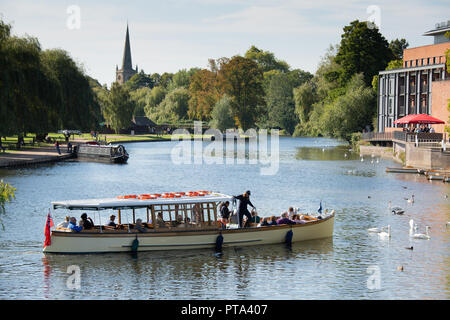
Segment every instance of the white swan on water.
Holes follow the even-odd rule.
[[[367,231],[370,233],[380,233],[385,230],[385,227],[381,228],[377,228],[377,227],[375,228],[369,228]]]
[[[389,231],[385,232],[385,231],[378,233],[379,238],[382,239],[390,239],[391,237],[391,229],[389,224],[387,227],[387,230]]]
[[[427,240],[431,239],[431,235],[430,237],[429,232],[430,227],[428,226],[424,227],[426,228],[426,232],[425,234],[415,233],[412,230],[417,228],[417,225],[414,225],[414,222],[412,218],[409,223],[410,223],[410,230],[409,232],[411,237],[415,239],[422,239]]]

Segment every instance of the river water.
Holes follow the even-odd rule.
[[[126,165],[73,161],[12,170],[0,170],[0,177],[13,185],[17,189],[15,201],[6,205],[7,214],[2,217],[4,229],[0,231],[0,299],[281,299],[448,299],[450,295],[449,229],[445,226],[450,217],[450,185],[438,181],[428,182],[424,176],[409,174],[389,174],[384,171],[387,166],[399,166],[389,160],[369,157],[361,158],[337,141],[323,138],[280,138],[280,162],[276,175],[261,175],[262,164],[211,165],[207,164],[177,164],[170,160],[176,142],[133,143],[125,145],[131,157]],[[211,190],[236,195],[248,189],[252,191],[251,200],[262,216],[279,214],[291,205],[309,212],[316,212],[320,202],[324,208],[336,209],[334,238],[296,243],[290,249],[282,245],[225,249],[221,256],[207,250],[190,250],[173,252],[139,253],[136,258],[128,254],[66,255],[43,255],[42,250],[46,217],[52,201],[116,196],[123,194],[201,190]],[[411,240],[408,233],[411,217],[417,224],[421,233],[430,225],[431,240]],[[390,224],[392,235],[390,240],[379,240],[377,235],[367,233],[368,228],[385,226]],[[72,264],[80,267],[80,289],[69,287]],[[389,200],[392,206],[400,206],[406,210],[404,215],[393,215],[389,210]],[[52,214],[56,225],[69,212],[57,209]],[[414,194],[415,202],[411,204],[404,200]],[[111,212],[104,212],[101,217],[103,224]],[[98,215],[93,215],[94,221],[99,221]]]

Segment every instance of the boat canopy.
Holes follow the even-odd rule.
[[[228,201],[232,200],[232,196],[213,192],[202,196],[197,196],[193,197],[189,196],[183,196],[176,198],[168,198],[146,199],[143,200],[135,198],[120,199],[116,198],[90,199],[82,200],[78,200],[58,201],[52,202],[53,209],[85,210],[99,210],[112,209],[116,210],[123,209],[132,209],[149,207],[153,205],[166,205],[189,204]]]

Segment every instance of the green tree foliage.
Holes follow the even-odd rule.
[[[135,105],[133,101],[127,88],[117,83],[113,83],[110,92],[106,95],[104,103],[103,114],[104,118],[113,130],[117,133],[119,133],[121,129],[128,128],[130,125]]]
[[[341,37],[341,40],[338,52],[336,56],[336,61],[342,68],[342,73],[340,76],[346,83],[355,74],[359,73],[363,74],[366,85],[370,85],[374,75],[378,74],[379,70],[384,70],[387,65],[394,57],[387,41],[380,33],[378,29],[374,27],[369,27],[367,23],[355,20],[348,26],[344,27],[344,32]]]
[[[181,87],[175,89],[171,91],[167,94],[162,102],[158,105],[157,110],[156,118],[155,120],[159,123],[172,122],[176,122],[187,118],[188,105],[190,96],[189,95],[189,91],[185,88]]]
[[[306,124],[309,120],[309,115],[313,107],[314,103],[318,102],[318,98],[316,86],[313,81],[308,81],[293,90],[293,94],[295,106],[295,111],[299,118],[301,123]]]
[[[320,118],[320,124],[324,135],[344,139],[350,142],[351,134],[354,132],[362,131],[366,125],[370,125],[374,114],[375,109],[373,108],[375,97],[373,90],[365,85],[363,74],[357,74],[352,78],[348,84],[347,89],[345,94],[339,97],[331,104],[325,105],[323,113]]]
[[[280,127],[287,133],[291,135],[294,131],[297,121],[294,111],[295,111],[295,105],[293,97],[293,90],[296,83],[293,78],[286,73],[282,73],[272,77],[267,90],[266,101],[269,119],[271,127]]]
[[[391,50],[394,56],[394,59],[401,60],[403,59],[403,50],[407,48],[409,46],[408,42],[404,39],[403,38],[401,39],[397,39],[393,40],[389,43],[389,47]]]
[[[134,111],[133,114],[135,116],[145,116],[145,108],[147,104],[148,98],[152,91],[153,90],[148,87],[142,87],[138,89],[133,91],[130,91],[130,96],[135,105]]]
[[[147,96],[146,99],[146,105],[144,109],[145,113],[145,114],[148,118],[154,121],[156,121],[158,110],[158,106],[164,99],[167,93],[166,89],[160,86],[155,86]]]
[[[151,89],[155,86],[155,79],[150,75],[145,74],[142,69],[139,73],[137,73],[130,78],[125,84],[130,91],[132,91],[137,90],[144,87]]]
[[[272,70],[277,70],[283,72],[288,72],[290,68],[288,64],[284,61],[276,59],[273,53],[268,51],[261,50],[254,46],[252,46],[245,54],[245,58],[250,59],[257,63],[263,72],[266,72]]]
[[[233,115],[239,126],[244,130],[251,128],[258,117],[258,105],[264,105],[264,92],[262,84],[263,78],[263,73],[257,63],[250,59],[239,56],[235,56],[228,62],[223,64],[218,73],[218,79],[221,90],[232,98],[232,107]]]
[[[91,88],[89,79],[65,50],[50,50],[42,51],[37,38],[10,36],[11,27],[0,20],[0,134],[5,135],[33,133],[41,135],[52,130],[65,129],[78,129],[83,130],[92,128],[96,126],[100,115],[100,107]]]
[[[233,101],[229,96],[225,94],[215,105],[211,113],[211,117],[210,126],[219,130],[223,132],[227,129],[234,128],[234,119],[232,113],[232,105]]]
[[[99,120],[99,106],[96,100],[88,79],[83,72],[72,59],[66,51],[58,49],[44,51],[41,58],[42,62],[47,68],[53,72],[54,77],[59,81],[61,97],[59,112],[60,121],[60,128],[73,129],[77,129],[86,131],[97,127]]]

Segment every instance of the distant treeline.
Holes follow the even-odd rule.
[[[372,125],[376,112],[376,99],[377,73],[390,65],[398,65],[404,49],[409,45],[404,39],[388,42],[373,25],[355,20],[344,28],[340,44],[330,48],[322,59],[315,75],[300,69],[292,69],[287,62],[276,58],[273,53],[253,46],[242,56],[224,57],[217,59],[209,59],[208,69],[193,68],[180,70],[176,73],[147,74],[142,70],[123,85],[113,83],[109,89],[86,76],[65,51],[59,50],[41,50],[36,39],[11,37],[9,26],[2,23],[0,39],[1,63],[7,71],[0,74],[1,116],[1,133],[30,132],[42,132],[63,128],[86,130],[93,128],[103,121],[116,131],[128,127],[132,116],[146,116],[157,123],[177,123],[196,120],[206,121],[210,126],[221,130],[236,127],[246,130],[250,128],[278,128],[288,135],[321,135],[351,140],[351,134]]]

